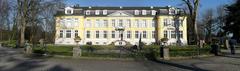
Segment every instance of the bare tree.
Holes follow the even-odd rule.
[[[182,0],[183,2],[187,7],[187,8],[189,15],[189,22],[192,24],[188,27],[193,27],[193,28],[187,30],[195,30],[191,32],[194,32],[195,36],[195,42],[197,42],[198,44],[199,40],[198,29],[197,21],[198,9],[200,0]]]
[[[9,38],[6,36],[4,35],[8,34],[10,34],[3,31],[8,30],[9,32],[10,28],[10,24],[9,20],[10,22],[9,18],[10,12],[9,14],[10,10],[10,7],[9,0],[0,0],[0,10],[1,8],[0,13],[0,40],[3,40],[4,37],[6,40],[6,37]]]
[[[214,10],[210,8],[209,10],[208,8],[202,16],[202,23],[204,28],[205,34],[205,36],[206,34],[205,39],[207,43],[211,43],[212,36],[213,36],[216,31],[216,26],[218,25],[215,24],[215,20],[214,13],[213,15]]]

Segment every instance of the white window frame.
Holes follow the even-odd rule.
[[[95,34],[95,38],[100,38],[100,31],[96,31]]]
[[[135,31],[135,38],[138,39],[139,37],[139,31]]]
[[[139,15],[139,10],[135,10],[134,13],[135,15]]]
[[[146,39],[147,37],[147,31],[143,31],[142,37]]]
[[[116,20],[114,19],[112,19],[112,27],[116,27]]]
[[[75,30],[74,36],[76,37],[80,35],[78,33],[79,31],[79,30]]]
[[[168,26],[168,19],[166,17],[163,22],[164,26]]]
[[[86,38],[91,38],[91,33],[90,35],[91,31],[86,31]]]
[[[73,8],[69,7],[66,7],[65,10],[65,14],[69,14],[73,14]],[[69,12],[70,10],[70,13]]]
[[[176,38],[176,31],[171,31],[171,38]]]
[[[90,9],[89,11],[88,9],[86,12],[86,15],[90,15],[91,13]]]
[[[95,10],[95,15],[100,15],[100,10]]]
[[[108,31],[103,31],[103,38],[107,38],[108,36]]]
[[[111,33],[111,38],[116,38],[116,33],[117,32],[113,31]]]
[[[118,26],[123,26],[123,19],[120,19],[118,23],[119,23]]]
[[[153,10],[151,12],[152,15],[156,15],[157,11]]]
[[[156,36],[156,31],[152,31],[152,38],[155,38]]]
[[[95,21],[95,27],[98,27],[96,28],[100,27],[100,21],[101,20],[97,19]]]
[[[168,38],[168,31],[165,30],[164,33],[164,38]]]
[[[127,27],[131,27],[131,20],[129,19],[126,20]]]
[[[131,31],[127,31],[127,38],[130,39],[131,37]]]
[[[64,38],[64,35],[63,37],[64,33],[64,30],[60,30],[59,33],[59,38]]]
[[[147,20],[143,19],[145,20],[142,20],[142,27],[147,27]]]
[[[151,20],[151,25],[153,28],[156,27],[156,23],[155,20]]]
[[[104,27],[108,27],[108,20],[104,19],[106,20],[103,20]]]
[[[103,10],[103,15],[107,15],[107,13],[108,15],[107,10]]]
[[[142,15],[147,15],[147,11],[146,10],[142,10]]]

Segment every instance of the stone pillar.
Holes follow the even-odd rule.
[[[74,47],[73,50],[73,57],[75,58],[81,56],[81,48],[79,47]]]
[[[227,38],[225,41],[225,46],[229,51],[230,49],[229,40]]]
[[[25,53],[28,55],[32,54],[32,47],[28,44],[26,44],[25,49]]]
[[[170,59],[169,52],[169,48],[163,48],[163,59],[168,60]]]

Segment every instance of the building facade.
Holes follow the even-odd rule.
[[[76,44],[73,39],[77,36],[81,37],[81,41],[77,44],[81,44],[83,45],[88,43],[92,43],[94,45],[107,45],[112,44],[116,41],[120,40],[120,32],[115,30],[118,27],[122,27],[124,28],[123,35],[123,40],[133,45],[138,44],[141,36],[142,43],[151,44],[160,40],[163,38],[168,38],[167,44],[172,44],[176,43],[178,35],[180,37],[181,43],[186,44],[187,44],[187,29],[186,16],[182,15],[180,15],[178,13],[180,9],[168,6],[164,7],[152,7],[154,6],[148,7],[83,7],[75,6],[73,7],[67,7],[63,9],[59,9],[56,15],[55,14],[56,22],[56,31],[55,44]],[[177,28],[179,31],[179,33],[175,33]],[[177,24],[179,28],[176,27]],[[176,16],[177,13],[179,16]]]

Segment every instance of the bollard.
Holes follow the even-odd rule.
[[[2,43],[0,43],[0,47],[2,47]]]
[[[73,50],[73,57],[76,58],[80,56],[81,56],[81,48],[77,47],[74,47]]]
[[[170,59],[169,52],[169,48],[163,48],[163,59],[168,60]]]
[[[28,55],[32,54],[32,49],[30,45],[28,44],[27,43],[25,48],[26,48],[25,54],[26,53]]]

